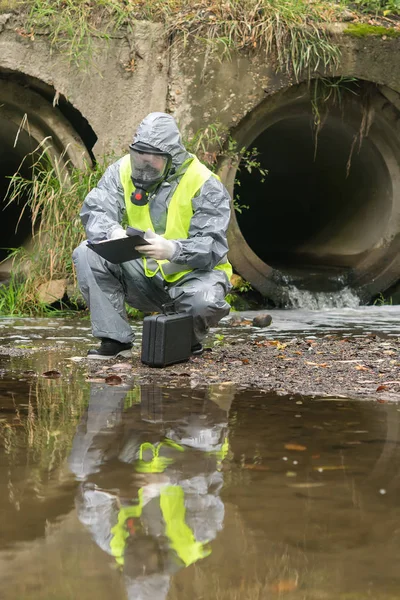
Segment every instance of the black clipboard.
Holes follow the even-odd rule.
[[[114,264],[118,264],[132,260],[137,259],[142,257],[142,254],[135,249],[136,246],[147,245],[149,244],[144,238],[144,231],[128,227],[126,230],[128,237],[112,239],[96,243],[88,240],[87,242],[87,246],[103,258]]]

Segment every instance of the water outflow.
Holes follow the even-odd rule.
[[[301,290],[292,285],[288,285],[286,289],[287,297],[284,308],[299,308],[311,310],[320,310],[334,308],[356,308],[360,306],[360,298],[356,295],[354,291],[347,287],[339,291],[333,292],[313,292],[306,290]]]
[[[295,301],[291,306],[323,308],[327,306],[354,306],[354,298],[349,301],[349,293],[331,295],[330,290],[349,287],[358,290],[363,302],[390,288],[400,278],[400,264],[398,219],[400,196],[400,139],[398,133],[399,111],[386,97],[378,86],[358,81],[356,90],[350,89],[343,94],[343,103],[337,104],[331,99],[316,141],[310,89],[302,84],[267,98],[235,131],[238,146],[258,151],[257,160],[268,175],[260,177],[257,171],[240,168],[236,171],[227,165],[227,173],[221,171],[234,196],[238,191],[241,204],[250,208],[234,212],[229,234],[230,259],[236,270],[266,297],[277,305],[282,306],[281,296],[286,294],[286,284],[278,274],[295,273],[298,288],[318,291],[322,294],[301,294],[301,302]],[[370,125],[367,136],[362,133],[367,114]],[[331,279],[340,277],[339,286],[331,286]],[[293,290],[291,296],[299,295]]]

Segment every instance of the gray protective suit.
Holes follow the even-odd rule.
[[[76,432],[68,462],[71,470],[81,483],[76,502],[78,518],[90,532],[95,543],[106,553],[113,557],[113,538],[121,510],[134,504],[141,493],[142,509],[140,517],[135,518],[123,551],[124,559],[121,567],[128,600],[166,600],[171,576],[186,566],[174,550],[160,506],[163,490],[167,486],[182,489],[185,509],[185,522],[192,532],[196,542],[209,544],[223,527],[224,507],[220,494],[223,483],[222,461],[225,455],[220,453],[227,443],[229,410],[234,396],[234,388],[229,386],[210,387],[206,392],[196,390],[196,399],[188,399],[183,388],[165,396],[161,387],[145,386],[128,391],[121,386],[113,387],[93,383],[88,408]],[[151,445],[167,460],[155,473],[139,470],[138,460],[142,444]],[[166,444],[166,440],[179,445],[180,449]],[[149,461],[153,456],[144,454],[144,460]]]
[[[211,326],[215,326],[221,318],[229,313],[230,306],[224,299],[231,286],[225,273],[214,268],[228,253],[226,234],[230,217],[230,197],[222,182],[211,176],[192,200],[193,210],[188,239],[179,240],[171,262],[188,266],[194,270],[172,285],[165,282],[159,273],[153,278],[146,277],[141,259],[115,265],[106,261],[88,248],[85,241],[74,251],[73,258],[81,291],[90,309],[93,335],[99,338],[110,338],[125,343],[133,341],[133,333],[126,318],[125,303],[145,312],[161,311],[162,305],[176,299],[175,308],[176,312],[190,312],[194,318],[193,344],[201,340]],[[169,202],[188,165],[191,157],[182,144],[179,131],[172,116],[162,113],[151,113],[140,124],[133,141],[146,143],[172,155],[172,167],[167,178],[150,198],[149,205],[152,222],[156,233],[161,235],[165,232]],[[108,167],[98,186],[87,195],[80,214],[88,240],[101,241],[109,238],[114,230],[122,224],[125,214],[124,194],[119,175],[120,160]]]

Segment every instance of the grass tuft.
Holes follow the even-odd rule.
[[[72,252],[84,238],[84,230],[80,220],[79,213],[85,197],[90,189],[96,186],[111,158],[107,156],[93,167],[89,164],[83,169],[73,167],[67,160],[65,164],[63,157],[58,161],[49,161],[49,148],[43,146],[41,154],[35,158],[30,178],[25,178],[18,172],[11,177],[8,193],[8,203],[17,202],[21,196],[27,199],[21,213],[29,207],[32,214],[32,249],[29,251],[23,248],[15,250],[13,254],[15,268],[10,282],[0,288],[0,314],[39,314],[48,312],[48,307],[40,303],[37,293],[38,286],[50,280],[67,279],[75,286],[76,282],[72,259]],[[33,155],[26,155],[26,161]]]
[[[274,57],[277,70],[284,70],[294,74],[297,79],[303,71],[314,71],[319,68],[338,65],[340,51],[324,29],[324,23],[332,21],[339,8],[329,2],[311,2],[307,0],[200,0],[196,2],[192,0],[101,0],[97,1],[65,0],[34,0],[30,5],[26,26],[27,33],[33,37],[38,30],[48,33],[52,45],[67,53],[71,62],[82,65],[93,52],[93,41],[95,37],[107,38],[121,28],[131,27],[135,20],[147,20],[166,24],[166,37],[171,40],[182,39],[186,42],[200,42],[207,49],[223,58],[234,51],[263,52]]]

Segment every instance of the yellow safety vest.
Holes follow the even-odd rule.
[[[167,239],[176,240],[188,238],[191,219],[193,214],[192,199],[202,186],[210,177],[215,175],[195,157],[194,157],[178,185],[171,199],[168,209],[166,230],[163,236]],[[149,204],[142,206],[134,205],[130,199],[135,189],[131,179],[131,170],[130,155],[125,155],[121,162],[120,169],[121,183],[123,187],[128,224],[133,227],[144,230],[150,229],[154,231],[150,215]],[[147,260],[143,256],[144,269],[147,277],[154,277],[159,270],[166,282],[175,282],[194,269],[184,265],[178,265],[167,260]],[[229,280],[232,274],[231,264],[227,261],[217,265],[215,269],[224,271]],[[155,268],[150,268],[149,263],[154,263]]]

